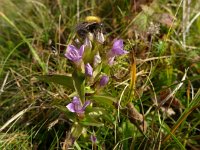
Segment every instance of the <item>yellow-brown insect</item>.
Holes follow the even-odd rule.
[[[76,31],[79,36],[80,37],[84,39],[89,36],[89,34],[93,36],[97,39],[98,42],[99,38],[98,40],[99,36],[99,34],[104,34],[102,33],[103,27],[103,23],[102,23],[100,18],[95,16],[87,16],[85,19],[85,21],[77,25],[76,30]]]

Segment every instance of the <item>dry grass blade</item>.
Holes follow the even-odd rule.
[[[32,106],[31,108],[31,104],[29,107],[21,111],[8,120],[0,129],[0,133],[1,132],[14,121],[18,119],[24,114],[32,109],[38,108],[40,106]]]
[[[131,69],[131,81],[130,86],[132,91],[133,89],[133,92],[135,88],[136,78],[136,60],[134,56],[132,56],[132,60]],[[132,93],[134,94],[134,92]]]
[[[3,90],[8,78],[10,72],[7,72],[7,73],[4,80],[0,90],[0,95],[5,91]]]
[[[145,133],[147,129],[147,124],[145,120],[144,121],[144,116],[137,111],[137,110],[132,103],[129,102],[126,106],[127,106],[127,110],[126,111],[128,112],[128,116],[131,123],[135,124],[139,130],[143,133]]]
[[[183,81],[185,81],[187,75],[188,67],[185,71],[185,73],[181,81],[171,93],[163,100],[162,101],[159,105],[157,109],[158,109],[167,102],[170,98],[174,96],[179,89],[180,89],[183,84]]]

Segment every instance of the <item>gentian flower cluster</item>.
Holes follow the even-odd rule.
[[[121,39],[116,39],[113,44],[112,48],[107,54],[107,61],[103,61],[101,60],[101,56],[99,55],[99,51],[96,52],[96,54],[90,56],[90,53],[88,56],[90,61],[86,60],[85,61],[85,57],[84,52],[87,51],[87,48],[92,48],[88,45],[84,45],[89,43],[92,41],[88,41],[85,43],[79,48],[78,48],[73,45],[68,45],[67,48],[65,55],[65,57],[76,64],[80,64],[78,65],[83,66],[85,67],[79,67],[83,70],[78,70],[80,71],[86,74],[84,75],[92,79],[95,78],[100,78],[95,80],[98,81],[99,81],[98,87],[101,88],[102,88],[108,84],[109,80],[109,76],[105,73],[101,73],[101,72],[95,74],[100,74],[100,76],[94,76],[94,70],[97,66],[101,64],[101,63],[108,62],[108,64],[103,64],[112,66],[114,62],[115,57],[125,54],[129,53],[123,49],[123,40]],[[72,112],[78,114],[84,114],[86,107],[92,102],[88,101],[85,101],[85,103],[83,105],[79,97],[75,96],[72,101],[71,103],[70,103],[66,106],[70,112]],[[100,42],[103,43],[105,39],[104,38],[103,34],[97,34],[97,37]],[[82,64],[84,65],[79,65]]]
[[[85,127],[85,124],[92,125],[98,124],[99,121],[94,118],[94,124],[91,118],[94,113],[98,111],[94,107],[100,107],[95,104],[99,102],[98,101],[93,105],[91,105],[92,101],[92,96],[95,101],[95,96],[104,90],[104,88],[109,82],[111,78],[109,75],[110,73],[110,69],[114,63],[115,58],[122,55],[129,53],[124,50],[123,39],[115,39],[113,43],[112,48],[105,53],[105,50],[101,50],[108,47],[104,45],[105,39],[103,32],[103,29],[101,29],[101,24],[95,22],[85,29],[82,29],[77,26],[77,33],[78,37],[73,42],[77,45],[69,44],[67,47],[66,51],[64,55],[69,61],[71,61],[73,66],[75,66],[72,74],[72,78],[70,78],[73,82],[74,87],[76,96],[73,97],[72,101],[67,104],[66,108],[77,116],[77,118],[71,117],[74,122],[73,128],[72,128],[70,137],[72,140],[72,145],[76,139],[78,139],[82,132]],[[95,149],[97,148],[98,141],[96,136],[97,135],[93,134],[89,137],[92,143],[92,148]],[[88,106],[93,106],[93,108],[87,110],[87,113],[85,113]],[[104,58],[100,55],[105,54]],[[85,25],[84,23],[80,25]]]

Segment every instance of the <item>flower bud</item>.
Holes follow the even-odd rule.
[[[93,73],[93,69],[89,63],[88,62],[85,66],[85,74],[88,76],[92,77]]]
[[[104,36],[102,32],[97,32],[96,38],[99,43],[103,44],[105,40]]]
[[[109,77],[105,75],[101,77],[100,82],[100,86],[104,86],[108,83],[109,79]]]
[[[97,141],[97,137],[95,135],[91,135],[90,138],[90,140],[93,142],[91,143],[96,143]]]
[[[95,55],[94,58],[93,64],[95,68],[100,62],[101,64],[101,58],[99,54],[99,53]]]

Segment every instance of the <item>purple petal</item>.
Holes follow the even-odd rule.
[[[81,58],[81,56],[79,55],[77,51],[69,51],[71,52],[67,52],[65,53],[65,57],[66,57],[70,60],[74,62],[79,61]]]
[[[77,48],[73,45],[68,45],[67,48],[67,50],[72,51],[76,50],[77,52]]]
[[[109,79],[109,77],[105,75],[101,77],[100,82],[100,86],[104,86],[108,83]]]
[[[115,56],[113,57],[109,57],[108,63],[110,64],[108,65],[113,65]]]
[[[74,46],[72,45],[68,45],[67,50],[65,54],[65,58],[66,57],[70,60],[75,62],[81,60],[82,56],[82,55],[79,54],[79,50]]]
[[[76,112],[75,107],[73,103],[70,103],[66,106],[70,112]]]
[[[86,46],[82,45],[79,50],[79,54],[81,57],[82,58],[84,51],[85,47]]]
[[[129,53],[121,48],[113,48],[112,51],[113,55],[115,56],[119,55],[117,56],[122,55],[127,53]]]
[[[85,74],[91,77],[92,77],[93,73],[93,69],[89,63],[88,62],[85,66]]]
[[[123,48],[123,40],[121,39],[117,40],[115,40],[113,46],[113,48]]]
[[[78,114],[83,114],[85,110],[85,109],[90,103],[90,101],[86,101],[84,105],[82,107],[81,102],[79,98],[80,97],[75,96],[74,98],[73,96],[73,99],[71,103],[70,103],[66,106],[70,112],[74,112]]]
[[[75,112],[80,112],[78,111],[82,110],[82,106],[79,98],[75,96],[73,99],[72,103],[74,104],[74,108]]]
[[[122,55],[128,53],[127,51],[123,50],[123,40],[121,39],[117,40],[115,40],[112,48],[110,56],[112,57],[113,56]]]
[[[86,110],[85,109],[89,104],[90,106],[90,102],[91,103],[88,99],[84,104],[82,108],[82,110]]]
[[[72,102],[74,104],[81,104],[80,101],[79,97],[75,96],[74,95]]]

